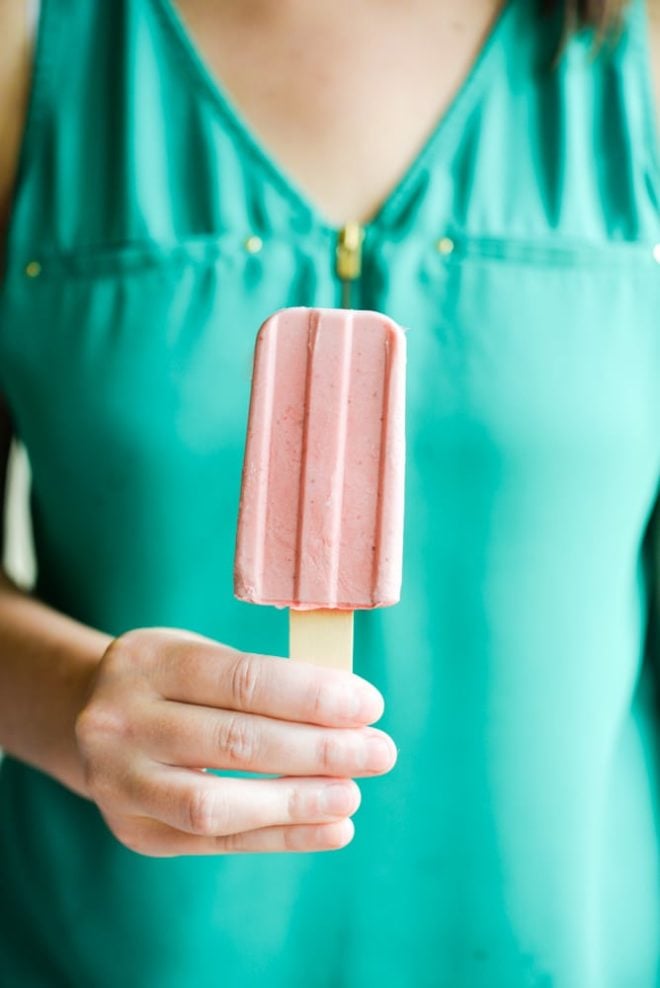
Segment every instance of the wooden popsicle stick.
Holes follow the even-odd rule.
[[[353,641],[353,611],[323,609],[315,610],[291,610],[289,623],[290,641],[289,655],[291,659],[307,661],[316,665],[335,668],[352,672]]]

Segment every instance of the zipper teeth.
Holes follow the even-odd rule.
[[[361,276],[362,246],[364,235],[364,228],[358,222],[349,222],[339,229],[336,252],[336,273],[342,284],[342,307],[351,308],[352,287]]]

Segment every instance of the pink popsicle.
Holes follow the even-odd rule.
[[[235,593],[242,600],[301,610],[325,609],[350,611],[394,604],[400,595],[403,526],[405,334],[388,316],[366,311],[294,308],[282,310],[266,320],[257,337],[235,559]]]

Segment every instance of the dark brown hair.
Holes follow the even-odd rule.
[[[628,4],[628,0],[545,0],[545,7],[551,11],[562,10],[568,31],[585,27],[592,27],[602,34],[614,29],[620,24],[621,16],[625,8]]]

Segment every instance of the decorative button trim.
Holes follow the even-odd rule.
[[[42,268],[40,263],[36,261],[30,261],[25,268],[25,275],[30,278],[36,278],[41,274]]]
[[[450,237],[443,237],[437,241],[436,248],[439,253],[446,256],[451,254],[455,248],[455,243]]]
[[[263,242],[259,236],[251,235],[245,240],[244,245],[245,250],[250,254],[257,254],[262,250]]]

